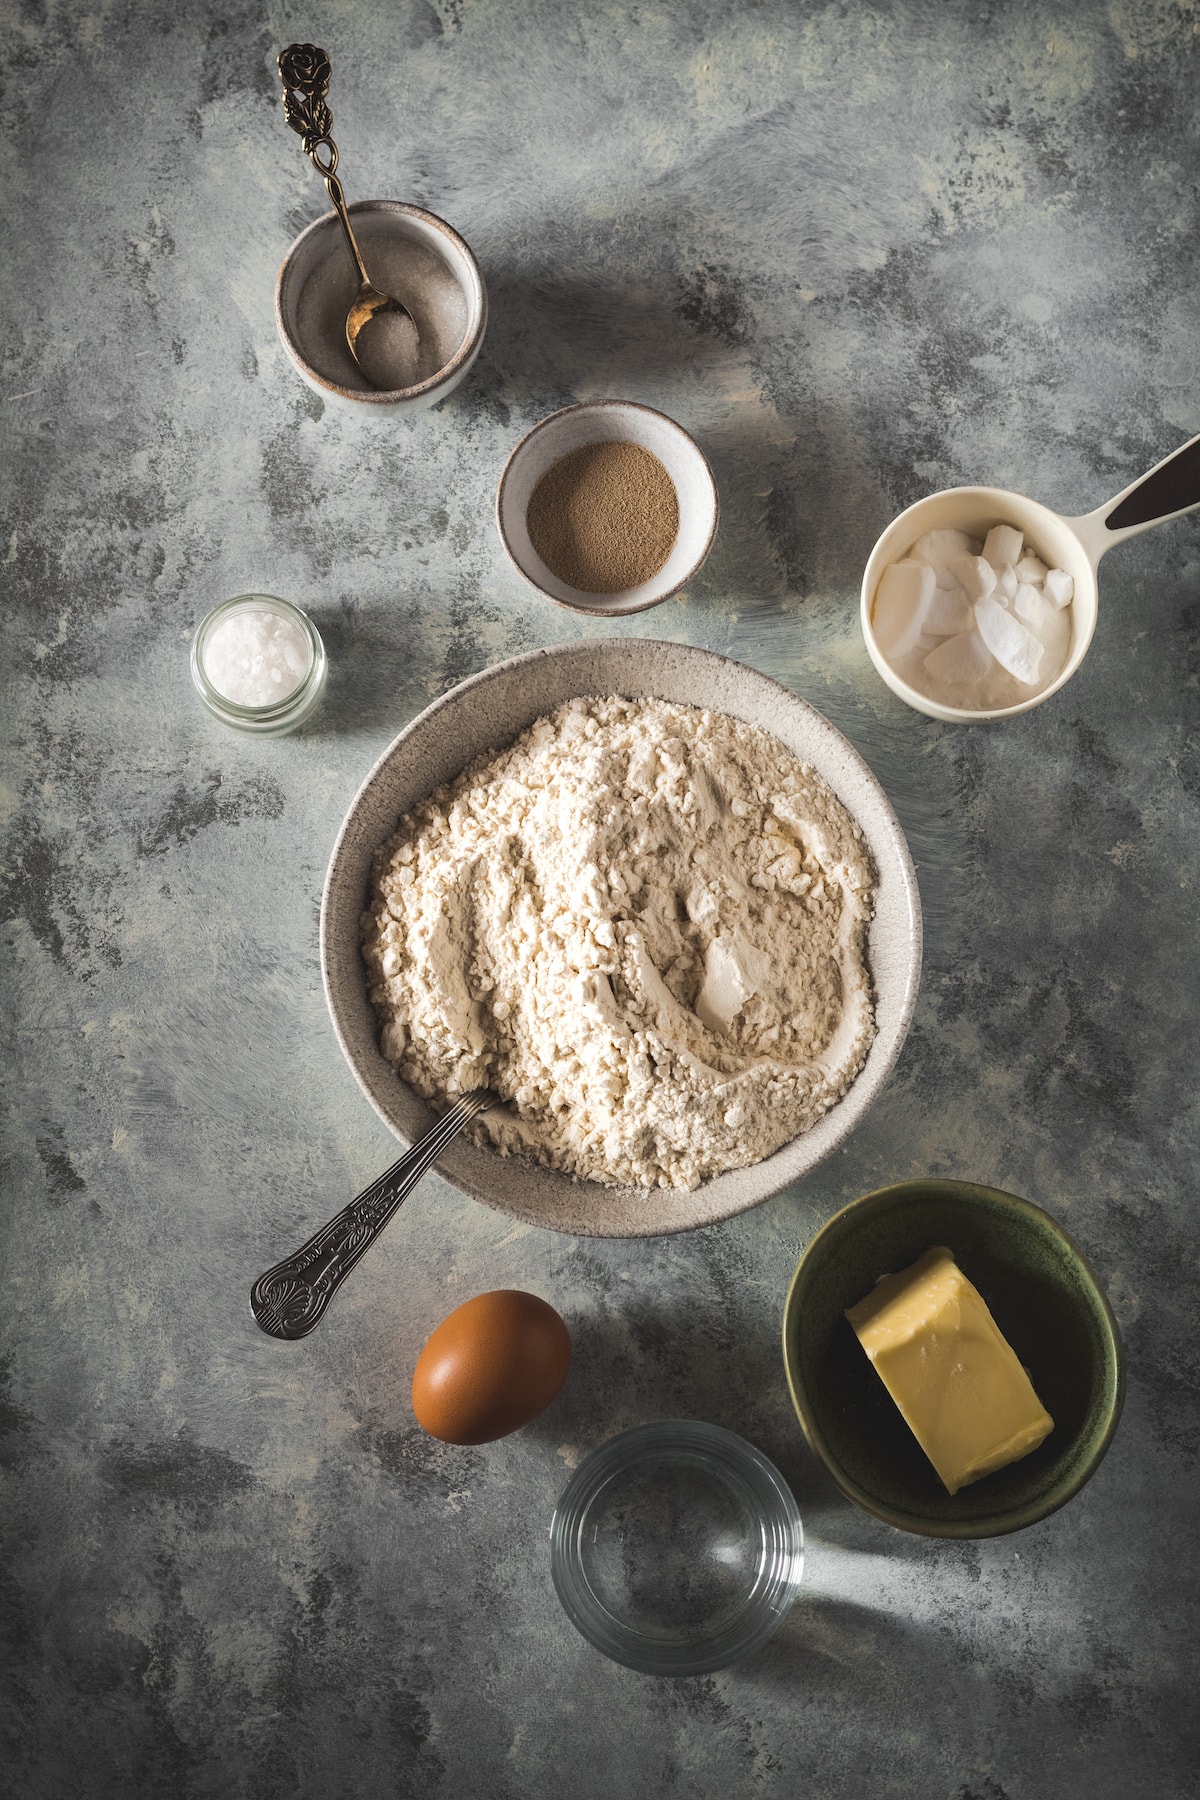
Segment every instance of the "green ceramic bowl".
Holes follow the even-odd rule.
[[[836,1214],[810,1243],[793,1276],[784,1312],[783,1351],[790,1392],[807,1440],[841,1490],[864,1509],[898,1528],[930,1536],[980,1539],[1016,1530],[1041,1520],[1072,1498],[1096,1470],[1116,1430],[1124,1395],[1123,1353],[1113,1313],[1082,1253],[1059,1224],[1032,1203],[994,1189],[954,1181],[929,1179],[901,1183],[861,1197]],[[946,1245],[979,1291],[1031,1377],[1056,1426],[1043,1444],[1025,1458],[948,1496],[843,1315],[885,1274],[906,1267],[932,1245]]]

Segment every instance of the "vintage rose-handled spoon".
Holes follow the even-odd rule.
[[[369,278],[349,217],[342,186],[336,174],[339,152],[331,136],[333,117],[325,98],[331,76],[331,64],[325,51],[311,44],[291,44],[277,56],[286,122],[302,138],[304,150],[321,176],[332,200],[361,282],[346,317],[346,341],[353,357],[372,387],[407,386],[415,377],[419,340],[417,325],[402,302],[376,288]],[[381,378],[375,356],[382,351],[387,367],[412,370],[408,380],[397,381],[388,376]],[[373,367],[363,362],[366,355]]]
[[[336,1291],[380,1234],[435,1159],[470,1121],[499,1103],[498,1096],[486,1088],[468,1092],[401,1158],[299,1249],[264,1273],[253,1284],[249,1305],[261,1330],[279,1339],[294,1340],[308,1335],[320,1321]]]

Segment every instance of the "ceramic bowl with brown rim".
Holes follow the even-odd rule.
[[[539,593],[566,607],[595,615],[619,616],[651,608],[679,591],[700,569],[714,541],[719,515],[718,493],[709,463],[695,440],[676,422],[653,408],[634,402],[612,400],[575,404],[546,417],[520,440],[507,460],[497,489],[496,516],[501,543],[518,573]],[[527,517],[534,491],[544,475],[563,457],[588,445],[627,442],[651,453],[663,465],[675,489],[680,519],[675,540],[660,568],[639,584],[609,592],[595,592],[574,586],[549,567],[532,543]]]
[[[424,409],[446,397],[462,381],[476,359],[486,331],[488,307],[483,277],[468,245],[445,221],[418,206],[394,200],[367,200],[348,208],[366,267],[375,286],[403,301],[416,323],[420,345],[416,368],[396,369],[396,386],[374,386],[350,353],[345,334],[345,318],[358,290],[358,277],[335,212],[331,211],[316,220],[296,238],[283,262],[276,282],[275,313],[280,340],[295,369],[314,391],[335,405],[403,411]]]

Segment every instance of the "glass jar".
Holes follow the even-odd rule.
[[[683,1676],[720,1670],[752,1654],[772,1636],[796,1598],[802,1577],[804,1537],[799,1509],[783,1476],[755,1446],[723,1428],[698,1420],[662,1420],[633,1427],[602,1444],[581,1462],[563,1492],[551,1522],[551,1573],[555,1590],[571,1622],[592,1645],[617,1662],[650,1675]]]
[[[212,715],[233,729],[260,735],[280,736],[292,731],[313,714],[323,697],[328,667],[324,644],[314,624],[300,608],[278,597],[261,594],[245,594],[226,600],[201,620],[192,642],[190,665],[194,685]],[[257,629],[252,616],[257,614],[268,630],[270,620],[282,627],[288,643],[278,654],[285,655],[302,640],[308,654],[307,666],[289,690],[286,683],[292,667],[278,677],[282,698],[257,701],[264,682],[255,679],[248,660],[231,674],[230,653],[240,660],[236,636],[238,619],[244,620],[247,634]],[[246,695],[254,690],[254,699],[230,697],[240,686]]]

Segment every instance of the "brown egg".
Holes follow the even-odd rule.
[[[438,1325],[420,1352],[412,1382],[412,1407],[425,1432],[451,1444],[472,1445],[493,1441],[526,1425],[554,1399],[567,1377],[571,1355],[570,1338],[562,1318],[543,1300],[526,1292],[509,1289],[486,1292],[460,1305]]]

